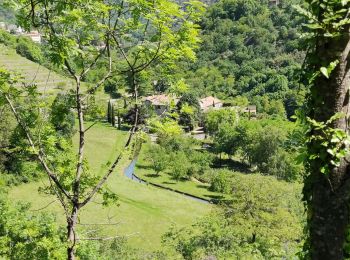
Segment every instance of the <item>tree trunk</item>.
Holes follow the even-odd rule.
[[[74,205],[72,211],[70,218],[67,218],[67,234],[68,244],[69,242],[67,249],[67,259],[70,260],[74,260],[75,258],[75,253],[76,237],[75,228],[77,223],[78,217],[78,213],[79,209],[78,206]]]
[[[349,223],[349,208],[350,176],[348,158],[344,158],[341,162],[339,167],[333,168],[328,175],[320,172],[320,166],[322,162],[316,160],[310,163],[310,176],[305,180],[304,195],[306,192],[309,202],[310,247],[312,259],[320,259],[335,260],[344,258],[344,245],[346,238],[345,233]],[[348,133],[349,129],[347,122],[349,115],[348,109],[349,105],[349,88],[350,84],[349,61],[350,40],[349,27],[343,33],[341,37],[335,38],[326,38],[320,35],[317,40],[316,51],[316,56],[318,60],[314,63],[314,67],[319,69],[322,66],[326,67],[333,61],[338,60],[339,64],[332,72],[329,79],[322,75],[317,78],[311,90],[311,97],[309,101],[309,116],[317,121],[326,121],[336,113],[342,112],[347,116],[334,122],[333,127],[342,129]],[[312,149],[312,142],[309,148]]]
[[[114,104],[112,104],[111,107],[111,123],[114,128],[116,124],[115,119]]]
[[[111,102],[109,99],[107,110],[107,119],[108,123],[111,123]]]
[[[117,113],[118,119],[118,130],[121,130],[121,119],[119,107],[118,108],[118,115]]]

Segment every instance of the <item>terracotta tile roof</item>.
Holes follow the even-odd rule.
[[[172,99],[171,97],[165,94],[161,94],[159,95],[154,95],[145,97],[144,100],[147,101],[151,102],[154,105],[166,105],[170,104],[170,103]]]
[[[209,97],[206,97],[199,100],[201,109],[210,108],[208,107],[213,107],[218,104],[222,103],[222,101],[212,96],[207,96]]]

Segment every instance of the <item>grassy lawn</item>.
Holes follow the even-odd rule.
[[[157,184],[173,189],[191,194],[201,198],[208,199],[224,199],[228,196],[221,193],[215,192],[208,190],[209,184],[199,182],[195,180],[189,181],[177,181],[172,178],[170,174],[164,173],[159,174],[161,175],[156,175],[154,171],[151,166],[151,162],[147,158],[147,154],[145,153],[147,149],[147,143],[143,148],[139,156],[136,166],[135,174],[139,177],[149,182]]]
[[[125,235],[134,234],[128,238],[131,245],[137,248],[142,248],[146,250],[155,250],[160,248],[161,236],[165,232],[174,224],[179,226],[190,225],[198,218],[210,212],[213,206],[188,199],[179,194],[140,184],[126,178],[123,174],[124,167],[129,163],[128,158],[124,158],[121,164],[108,181],[107,186],[118,195],[119,200],[118,204],[107,208],[102,207],[100,198],[96,197],[93,202],[82,210],[80,219],[81,223],[107,223],[109,219],[114,223],[118,221],[119,225],[113,226],[100,226],[101,232],[107,235]],[[87,132],[86,156],[89,162],[91,171],[101,174],[103,173],[107,162],[112,160],[121,148],[127,133],[115,129],[105,124],[97,124]],[[15,201],[27,201],[32,203],[32,209],[39,209],[44,207],[55,199],[53,196],[46,196],[38,193],[38,187],[47,181],[43,180],[38,182],[26,184],[13,188],[9,195]],[[44,210],[56,213],[59,223],[65,224],[63,212],[58,202],[54,202]]]

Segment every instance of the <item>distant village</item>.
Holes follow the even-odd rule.
[[[198,100],[200,112],[204,114],[213,110],[228,109],[234,110],[241,114],[247,115],[249,119],[257,119],[257,110],[256,105],[249,105],[245,107],[237,106],[233,106],[229,104],[225,104],[225,102],[216,97],[212,96],[208,96]],[[172,95],[168,94],[157,94],[148,96],[142,98],[142,102],[144,106],[151,109],[157,116],[161,117],[167,117],[173,108],[177,106],[180,100],[180,99]],[[110,99],[108,103],[108,113],[107,111],[108,122],[117,127],[120,128],[120,125],[123,119],[119,114],[119,107],[118,110],[118,115],[114,117],[114,105],[117,99]],[[185,131],[195,139],[203,140],[207,138],[207,134],[202,123],[200,123],[192,129],[187,127],[183,127]],[[157,136],[153,134],[149,134],[154,142],[157,138]]]
[[[21,27],[13,24],[7,24],[4,22],[0,22],[0,29],[4,30],[12,34],[20,36],[24,36],[29,37],[32,41],[36,43],[41,44],[42,40],[41,34],[37,31],[35,30],[28,32],[24,31]]]
[[[158,95],[154,95],[145,97],[144,100],[145,105],[153,108],[157,115],[161,116],[162,115],[169,110],[172,101],[176,106],[179,100],[170,96],[166,94],[160,94]],[[213,109],[220,109],[224,107],[224,102],[217,98],[212,96],[208,96],[200,99],[199,102],[200,108],[203,113],[207,112]],[[231,106],[228,108],[234,109],[242,113],[247,113],[254,117],[256,116],[257,112],[255,105],[250,105],[244,108],[237,106]]]

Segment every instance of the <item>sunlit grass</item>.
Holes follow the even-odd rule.
[[[181,226],[192,224],[196,218],[200,217],[208,213],[213,206],[195,201],[178,194],[149,186],[140,184],[126,178],[123,174],[123,170],[129,162],[128,158],[124,158],[121,164],[107,182],[108,187],[117,194],[119,199],[118,204],[107,208],[102,207],[100,198],[98,197],[86,207],[82,209],[80,223],[106,223],[110,220],[112,222],[118,222],[119,224],[115,226],[101,226],[101,232],[107,235],[128,235],[133,234],[129,239],[130,244],[138,248],[142,248],[146,250],[155,250],[160,248],[161,236],[165,232],[174,224]],[[99,174],[104,173],[107,161],[111,161],[120,150],[126,138],[126,132],[119,131],[105,124],[97,124],[87,132],[86,157],[90,166],[90,171]],[[15,201],[26,201],[32,203],[32,209],[40,209],[56,199],[51,196],[45,196],[38,193],[38,187],[42,186],[47,180],[26,184],[13,188],[10,193],[10,197]],[[58,221],[65,226],[65,220],[63,212],[57,201],[43,210],[57,213]]]

